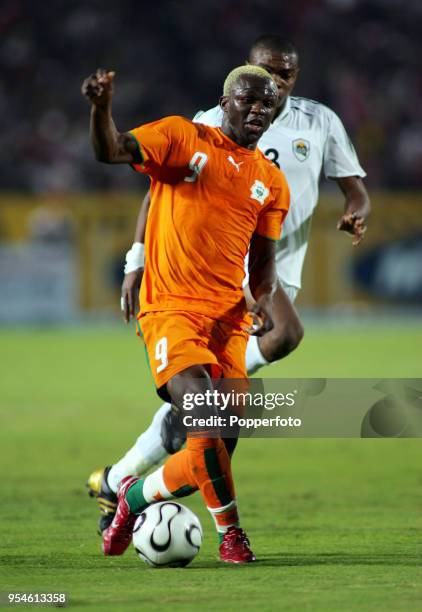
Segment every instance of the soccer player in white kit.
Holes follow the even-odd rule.
[[[370,211],[370,200],[362,180],[365,175],[352,144],[339,117],[329,108],[315,101],[290,95],[299,73],[299,60],[297,51],[291,43],[276,35],[259,37],[252,46],[249,55],[249,63],[263,67],[270,73],[278,86],[279,106],[272,124],[259,141],[259,147],[285,174],[291,191],[291,206],[283,227],[283,234],[278,244],[277,263],[279,286],[274,298],[273,316],[275,328],[261,337],[251,336],[247,347],[246,364],[250,373],[271,362],[279,360],[296,348],[304,334],[293,303],[301,287],[301,275],[307,248],[312,215],[318,201],[319,179],[322,170],[326,177],[336,181],[345,198],[344,212],[336,228],[353,235],[355,245],[360,242],[366,229],[365,221]],[[168,453],[177,451],[183,441],[183,434],[177,431],[176,420],[169,404],[163,404],[156,413],[149,428],[139,436],[134,446],[113,466],[95,471],[88,480],[90,495],[97,497],[102,515],[100,519],[100,530],[105,529],[113,518],[116,505],[116,492],[120,480],[126,475],[142,475],[165,458]],[[140,210],[133,246],[126,256],[125,279],[122,288],[122,308],[126,322],[135,314],[136,302],[143,270],[143,239],[149,204],[148,195]],[[221,126],[222,110],[217,106],[205,112],[199,111],[193,120],[216,127]]]

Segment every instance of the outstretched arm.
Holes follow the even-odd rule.
[[[256,315],[261,326],[255,330],[253,335],[262,336],[273,328],[272,307],[273,296],[277,287],[277,276],[275,262],[276,242],[270,239],[254,233],[251,240],[249,255],[249,287],[252,295],[256,302],[250,311]]]
[[[141,155],[136,142],[128,133],[118,133],[111,112],[113,89],[114,72],[99,69],[83,82],[82,93],[91,103],[90,138],[97,160],[107,163],[142,163]]]
[[[365,222],[369,214],[371,209],[369,196],[362,180],[360,177],[350,176],[335,179],[339,186],[345,197],[345,208],[344,213],[337,225],[337,229],[351,234],[354,238],[353,245],[358,245],[362,240],[367,228]]]
[[[135,230],[134,243],[132,247],[126,256],[125,273],[121,291],[121,309],[123,313],[124,322],[128,323],[135,313],[139,306],[139,291],[142,279],[144,268],[144,255],[143,248],[147,218],[150,204],[150,192],[148,191],[144,198],[139,211]]]

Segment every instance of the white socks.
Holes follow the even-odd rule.
[[[146,472],[155,465],[160,463],[167,456],[167,452],[162,445],[161,432],[161,424],[164,418],[171,408],[171,404],[165,402],[155,414],[149,428],[139,436],[134,445],[125,455],[125,456],[112,466],[107,479],[109,487],[116,492],[122,478],[129,475],[140,476]]]
[[[143,486],[143,490],[142,492],[144,497],[147,502],[151,503],[164,500],[174,499],[174,496],[170,493],[165,485],[163,475],[164,466],[162,466],[147,476],[144,481]]]
[[[231,510],[237,510],[237,504],[236,500],[232,500],[230,503],[223,507],[217,508],[213,508],[207,507],[207,508],[211,515],[215,523],[216,529],[218,533],[224,534],[230,527],[235,526],[239,527],[239,522],[238,520],[232,523],[219,524],[218,516]]]
[[[263,366],[269,363],[263,356],[259,347],[258,338],[257,336],[250,336],[248,342],[246,352],[246,368],[249,374],[253,374]]]

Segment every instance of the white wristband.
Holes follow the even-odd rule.
[[[145,266],[145,253],[144,244],[139,242],[135,242],[127,253],[125,262],[124,271],[125,275],[136,270]]]

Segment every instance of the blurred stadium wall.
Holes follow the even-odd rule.
[[[2,297],[0,309],[0,323],[41,323],[73,321],[92,316],[118,315],[125,252],[131,244],[141,194],[109,192],[95,195],[53,194],[44,197],[10,196],[0,198],[0,282]],[[422,217],[420,209],[421,194],[414,193],[389,193],[373,192],[373,210],[367,235],[359,247],[353,247],[350,238],[335,229],[341,212],[340,195],[324,193],[313,221],[310,245],[303,277],[303,287],[298,304],[303,309],[327,309],[351,315],[364,312],[369,314],[392,309],[422,311]]]

